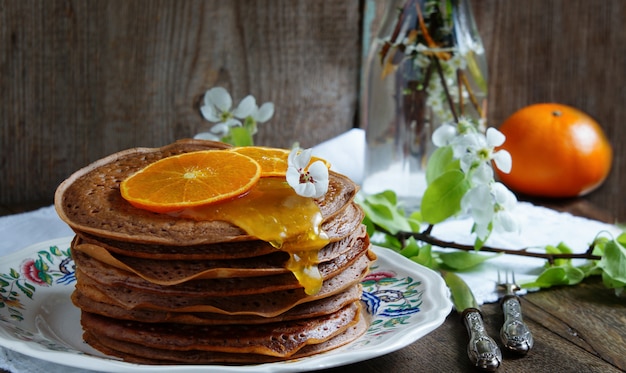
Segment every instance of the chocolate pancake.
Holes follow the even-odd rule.
[[[82,232],[77,232],[78,243],[94,244],[103,248],[112,253],[133,257],[166,260],[176,260],[180,259],[191,260],[214,260],[250,258],[276,252],[276,248],[264,241],[256,240],[251,241],[216,243],[203,245],[181,246],[173,246],[149,244],[142,244],[134,242],[126,242],[98,237]],[[360,223],[364,216],[362,209],[354,203],[349,203],[335,216],[321,226],[329,236],[330,243],[334,243],[343,240],[355,230],[360,229]],[[332,258],[334,247],[328,246],[320,250],[319,262],[326,261]],[[327,233],[326,228],[331,229]]]
[[[225,221],[205,221],[177,218],[167,214],[159,214],[136,208],[122,198],[118,185],[128,177],[151,163],[166,157],[193,151],[228,148],[226,144],[202,140],[181,140],[170,145],[160,148],[135,148],[119,152],[104,158],[74,173],[59,186],[55,194],[55,207],[59,216],[75,231],[89,234],[99,237],[121,241],[176,246],[189,246],[222,242],[250,241],[256,239],[239,228]],[[358,188],[350,179],[337,173],[330,171],[328,193],[316,201],[325,220],[332,218],[353,199]]]
[[[254,324],[273,323],[284,321],[303,319],[325,315],[335,312],[349,304],[360,301],[361,291],[361,285],[357,284],[342,292],[319,300],[301,304],[275,317],[265,317],[253,315],[227,315],[215,313],[193,313],[158,311],[157,310],[139,309],[128,310],[114,305],[95,301],[85,296],[79,290],[72,293],[72,301],[78,307],[87,312],[117,319],[137,321],[148,323],[159,323],[163,322],[202,325]]]
[[[109,355],[119,357],[126,361],[141,364],[158,364],[162,365],[181,364],[231,364],[235,365],[269,363],[283,360],[285,359],[266,355],[216,352],[192,350],[186,351],[150,348],[140,344],[117,340],[101,335],[96,337],[89,332],[84,332],[84,340],[97,349]],[[292,355],[289,359],[297,359],[325,352],[342,346],[355,340],[367,331],[368,323],[366,317],[359,317],[356,323],[348,327],[345,331],[330,339],[321,343],[306,345]]]
[[[96,337],[102,335],[109,338],[142,345],[151,348],[184,351],[191,350],[258,354],[279,357],[289,357],[306,345],[321,343],[343,332],[350,326],[356,324],[360,316],[360,308],[358,303],[353,303],[332,314],[310,318],[305,321],[300,320],[256,325],[215,325],[205,326],[165,323],[152,324],[130,321],[122,321],[84,312],[81,316],[81,325]]]
[[[209,261],[205,263],[198,261],[166,261],[99,255],[104,257],[103,261],[89,254],[93,251],[102,250],[91,245],[74,245],[72,253],[76,265],[83,274],[102,284],[133,288],[139,291],[152,291],[161,295],[197,296],[199,294],[210,296],[228,296],[265,293],[280,290],[294,289],[302,287],[292,273],[284,268],[284,257],[278,264],[271,266],[276,270],[274,275],[268,275],[267,272],[254,267],[267,262],[262,259],[245,259],[244,268],[234,267],[242,260],[228,261]],[[370,247],[365,232],[358,232],[345,241],[345,249],[341,250],[340,254],[329,261],[321,263],[318,267],[323,279],[329,279],[351,264]],[[251,274],[259,274],[263,275],[250,278]]]
[[[321,290],[314,295],[307,295],[302,288],[267,293],[224,297],[225,296],[207,296],[201,293],[194,297],[176,296],[169,296],[165,297],[151,292],[142,292],[126,287],[101,284],[85,275],[77,267],[76,274],[77,281],[76,287],[82,294],[96,301],[115,305],[127,309],[145,309],[178,312],[209,312],[238,315],[257,315],[265,317],[274,317],[300,304],[328,297],[343,291],[360,282],[367,272],[371,259],[366,255],[362,255],[351,265],[339,274],[323,282]]]

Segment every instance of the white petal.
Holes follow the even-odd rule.
[[[475,150],[483,149],[489,146],[485,135],[481,133],[475,132],[477,133],[472,133],[465,135],[468,148]]]
[[[492,184],[492,190],[494,197],[495,201],[505,209],[510,211],[513,210],[517,203],[517,198],[514,193],[509,190],[505,185],[499,182],[497,182]]]
[[[242,126],[242,122],[234,118],[229,118],[223,123],[230,127],[233,127]]]
[[[199,133],[194,136],[194,139],[211,140],[215,141],[219,141],[220,139],[219,137],[209,132],[201,132],[203,133]]]
[[[207,90],[204,95],[204,105],[207,106],[214,106],[214,104],[211,100],[211,96],[210,93],[211,90]]]
[[[210,129],[210,132],[215,134],[217,135],[224,136],[228,134],[230,130],[230,127],[225,123],[219,123],[215,125]]]
[[[263,123],[267,121],[273,116],[274,112],[274,104],[270,102],[268,102],[263,104],[254,116],[254,119],[258,121],[256,122]]]
[[[209,102],[216,106],[219,110],[223,112],[227,112],[231,109],[232,105],[232,99],[230,95],[226,89],[220,87],[216,87],[209,90],[206,94],[208,97]]]
[[[286,179],[288,183],[292,188],[296,189],[296,188],[300,183],[300,173],[297,168],[290,166],[289,166],[286,173]]]
[[[519,226],[517,221],[513,215],[507,211],[499,211],[494,218],[494,227],[497,231],[502,232],[514,232],[519,231]]]
[[[489,228],[489,223],[483,224],[476,223],[475,226],[475,230],[477,237],[484,241],[486,240],[490,233]]]
[[[472,176],[472,180],[475,185],[484,184],[489,184],[493,179],[493,170],[487,163],[483,162],[474,170],[474,172]]]
[[[460,158],[460,162],[461,168],[464,173],[467,173],[470,169],[473,164],[478,160],[475,153],[464,153]]]
[[[256,101],[254,97],[250,95],[248,95],[241,101],[237,108],[232,111],[233,115],[238,118],[243,119],[251,115],[257,111]]]
[[[313,197],[316,193],[314,185],[311,183],[301,183],[294,187],[294,189],[298,195],[305,197]]]
[[[512,158],[509,152],[505,150],[499,150],[492,155],[493,159],[497,168],[503,172],[508,174],[511,170],[512,166]]]
[[[469,151],[474,153],[479,149],[486,147],[486,141],[484,135],[479,133],[469,133],[464,135],[456,137],[451,143],[453,147],[454,154],[456,158],[460,158]]]
[[[313,197],[318,198],[322,196],[326,193],[328,189],[329,179],[329,174],[328,169],[324,163],[320,161],[317,161],[309,166],[308,171],[315,182],[314,185],[316,193]]]
[[[315,190],[315,194],[311,197],[316,198],[320,198],[326,194],[328,190],[328,181],[324,182],[326,183],[321,182],[317,182],[314,184]]]
[[[200,107],[200,109],[201,113],[205,119],[211,122],[219,122],[220,120],[218,114],[213,105],[204,105]]]
[[[489,127],[486,132],[487,144],[490,147],[494,147],[499,146],[503,144],[506,138],[504,134],[495,128],[491,127]]]
[[[307,170],[314,180],[328,180],[328,169],[325,164],[321,161],[315,161],[309,166]]]
[[[294,167],[299,170],[302,170],[308,166],[311,157],[312,149],[301,150],[297,148],[293,148],[288,157],[288,165]]]
[[[298,147],[293,147],[288,156],[288,167],[293,167],[297,169],[297,168],[295,165],[296,160],[295,159],[300,150]]]
[[[490,222],[493,216],[493,203],[491,194],[488,186],[484,185],[481,185],[468,191],[463,197],[461,203],[471,215],[477,224],[484,224]]]
[[[448,145],[452,139],[456,136],[457,132],[456,127],[448,124],[443,124],[436,129],[433,133],[432,138],[433,144],[438,147],[442,147]]]

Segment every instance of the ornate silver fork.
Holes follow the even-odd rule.
[[[516,293],[521,288],[516,284],[514,272],[511,272],[511,278],[509,281],[509,274],[505,271],[505,279],[501,282],[500,273],[498,270],[498,281],[497,288],[504,293],[501,299],[501,305],[504,316],[504,322],[500,331],[500,335],[504,349],[520,355],[525,355],[533,346],[534,342],[532,333],[523,320],[520,302]]]

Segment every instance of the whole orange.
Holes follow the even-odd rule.
[[[612,148],[603,130],[593,118],[581,111],[566,105],[554,103],[542,103],[528,106],[517,111],[503,122],[498,129],[507,137],[504,143],[499,149],[508,149],[512,158],[512,168],[509,175],[495,169],[501,181],[513,191],[532,196],[549,197],[572,197],[587,194],[599,186],[608,176],[612,161]]]

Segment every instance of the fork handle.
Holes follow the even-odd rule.
[[[481,370],[492,372],[497,370],[502,361],[502,354],[496,342],[486,333],[481,312],[475,308],[468,308],[463,311],[462,316],[470,338],[467,349],[468,357],[475,367]]]
[[[502,298],[502,308],[504,316],[504,322],[500,331],[500,335],[504,348],[514,353],[521,355],[525,355],[533,346],[534,342],[532,334],[530,330],[523,320],[520,302],[518,297],[514,295],[508,295]]]

